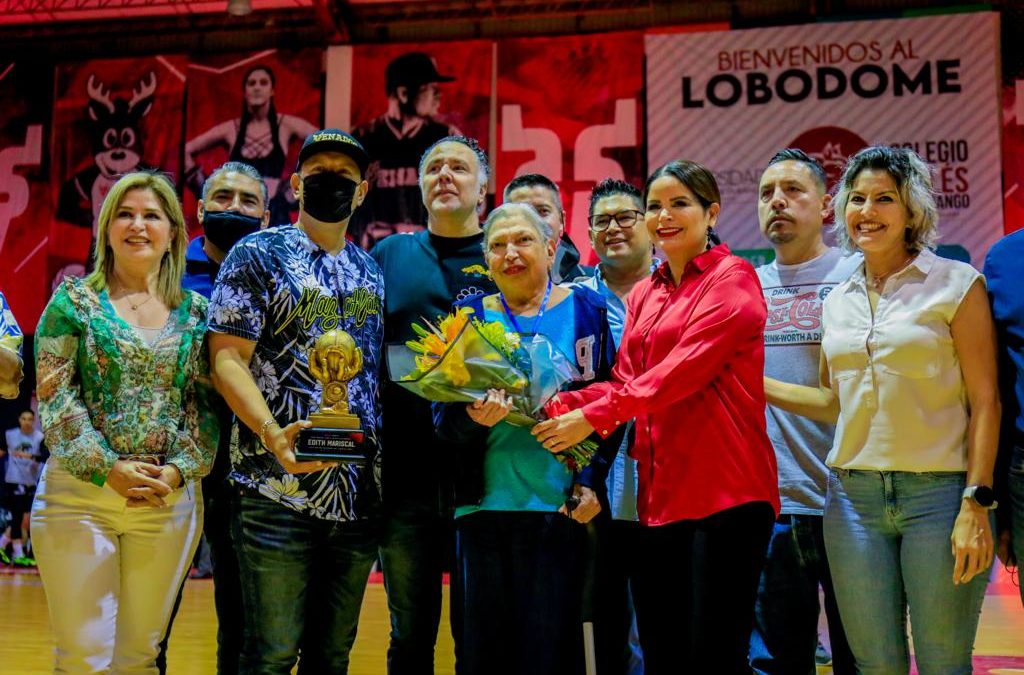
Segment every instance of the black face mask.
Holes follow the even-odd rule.
[[[206,210],[204,214],[202,223],[205,237],[214,245],[222,251],[226,253],[243,237],[259,230],[262,223],[261,219],[234,211],[212,211]]]
[[[303,180],[302,209],[316,220],[326,223],[339,223],[349,218],[353,210],[353,199],[358,184],[349,178],[336,173],[326,171],[307,176]]]

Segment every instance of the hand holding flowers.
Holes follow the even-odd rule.
[[[388,353],[389,370],[394,381],[427,400],[446,403],[465,402],[470,419],[489,428],[502,421],[532,428],[538,421],[546,419],[545,406],[562,386],[580,377],[574,366],[546,337],[535,335],[524,345],[518,333],[508,331],[500,321],[484,322],[472,317],[473,309],[464,307],[433,324],[425,320],[426,327],[412,324],[419,339],[390,347]],[[560,443],[557,451],[548,449],[571,470],[580,470],[589,464],[598,444],[582,435],[574,443]]]
[[[512,408],[513,402],[511,396],[506,396],[504,390],[489,389],[485,396],[467,405],[467,413],[474,422],[483,426],[492,427],[507,417]]]
[[[573,410],[539,423],[530,431],[542,445],[549,451],[553,453],[564,452],[588,437],[594,432],[594,428],[586,419],[581,410]]]

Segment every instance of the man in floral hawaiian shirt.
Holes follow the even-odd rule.
[[[368,192],[364,175],[369,159],[361,145],[346,132],[330,129],[311,134],[304,143],[291,184],[300,205],[298,223],[268,229],[246,236],[231,249],[220,270],[210,306],[211,356],[216,385],[238,418],[231,450],[232,480],[237,488],[231,531],[238,551],[246,613],[246,635],[239,672],[290,673],[302,646],[301,673],[346,673],[366,581],[376,555],[376,515],[379,502],[378,375],[382,334],[383,277],[372,257],[345,239],[349,217]],[[294,446],[299,430],[311,426],[306,418],[319,407],[322,386],[310,371],[307,353],[321,335],[335,328],[348,332],[362,351],[363,367],[348,383],[348,406],[361,420],[367,452],[366,464],[296,461]]]

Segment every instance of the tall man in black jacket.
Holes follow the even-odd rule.
[[[442,573],[453,542],[451,460],[448,450],[435,439],[430,403],[387,381],[382,389],[383,443],[382,485],[385,520],[380,552],[391,619],[391,640],[388,652],[388,675],[433,674],[434,650],[440,618]],[[425,151],[418,170],[423,201],[428,215],[426,230],[409,235],[396,235],[382,239],[370,253],[382,268],[387,290],[385,300],[385,345],[415,339],[411,324],[449,313],[453,302],[475,295],[497,292],[484,263],[479,212],[485,198],[488,179],[488,159],[475,140],[454,135],[440,140]]]

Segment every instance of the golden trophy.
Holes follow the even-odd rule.
[[[299,461],[327,460],[361,464],[367,461],[362,447],[364,436],[360,418],[349,410],[348,384],[363,368],[363,354],[350,334],[341,330],[331,330],[320,336],[308,354],[309,371],[322,385],[322,393],[319,411],[311,414],[307,417],[314,427],[300,430],[296,447],[296,456]]]

